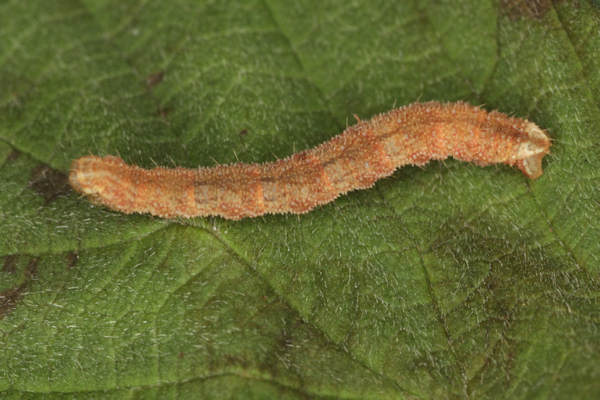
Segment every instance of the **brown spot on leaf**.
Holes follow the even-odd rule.
[[[46,204],[52,201],[60,195],[68,193],[70,189],[67,177],[64,173],[44,165],[40,165],[33,170],[29,182],[29,186],[45,199]]]
[[[166,119],[169,113],[170,114],[172,112],[172,108],[166,107],[160,107],[159,109],[158,107],[156,114],[164,119]]]
[[[3,267],[2,268],[2,272],[10,273],[11,274],[15,272],[16,268],[16,264],[17,256],[15,255],[9,255],[4,257]]]
[[[515,19],[523,17],[537,19],[542,18],[553,5],[552,0],[501,0],[500,2],[501,10],[510,17]]]
[[[37,273],[37,265],[40,259],[36,258],[32,258],[28,265],[25,272],[25,279],[18,287],[5,290],[0,293],[0,320],[14,310],[26,291],[33,278]]]
[[[28,281],[33,278],[37,275],[37,267],[39,262],[39,258],[32,258],[27,267],[25,271],[26,275],[26,280]]]
[[[160,71],[149,75],[146,79],[146,84],[148,89],[151,89],[162,81],[164,77],[164,71]]]
[[[72,251],[67,253],[67,264],[69,269],[70,269],[76,266],[78,262],[78,257],[79,257],[77,252]]]
[[[19,157],[21,154],[22,153],[17,150],[12,150],[8,155],[6,158],[6,162],[10,162],[14,161],[19,158]]]
[[[458,212],[432,234],[431,250],[444,262],[432,267],[430,273],[438,277],[434,292],[441,297],[458,293],[466,293],[461,305],[445,315],[444,323],[450,330],[462,327],[468,321],[477,321],[477,333],[465,340],[473,340],[470,348],[464,347],[457,354],[461,359],[483,360],[482,366],[472,378],[472,382],[482,381],[504,370],[507,381],[515,376],[515,354],[522,354],[523,346],[518,334],[522,321],[526,320],[533,326],[540,321],[557,320],[557,326],[562,327],[561,321],[585,320],[590,313],[598,309],[598,300],[583,302],[579,300],[599,290],[600,283],[593,271],[589,271],[567,256],[555,256],[550,245],[540,246],[539,233],[498,219],[492,212],[488,215],[479,214],[477,219],[470,220]],[[576,324],[565,325],[573,328],[573,332],[565,333],[555,332],[556,338],[575,337],[581,332]]]
[[[0,320],[2,319],[16,308],[17,303],[18,303],[22,296],[22,294],[26,286],[23,282],[19,287],[6,290],[0,293]]]

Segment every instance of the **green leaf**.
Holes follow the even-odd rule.
[[[442,0],[414,1],[227,1],[7,0],[0,2],[0,389],[4,398],[306,398],[387,399],[596,398],[600,396],[600,33],[599,1]],[[271,161],[318,144],[342,131],[356,112],[362,119],[400,105],[433,99],[443,101],[463,100],[529,119],[546,128],[553,139],[552,154],[544,160],[544,176],[531,182],[515,169],[497,166],[484,168],[451,160],[401,169],[369,190],[354,192],[303,216],[279,215],[233,222],[217,218],[167,221],[144,215],[127,216],[95,206],[68,189],[65,177],[72,159],[89,154],[116,154],[135,164],[194,167],[219,163]]]

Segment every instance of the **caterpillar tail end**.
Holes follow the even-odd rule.
[[[119,176],[112,171],[117,167],[121,168],[126,165],[120,158],[112,156],[101,157],[95,156],[84,156],[73,161],[69,173],[69,182],[71,186],[75,191],[84,195],[93,203],[99,205],[106,205],[114,208],[111,202],[112,198],[108,197],[112,192],[110,186],[107,182],[107,178],[111,178],[114,187],[120,181],[113,179]]]
[[[73,160],[69,172],[69,183],[74,190],[79,193],[84,194],[89,194],[86,190],[86,186],[84,185],[84,181],[83,177],[86,172],[86,168],[87,160],[93,158],[93,156],[89,156],[87,157],[83,157]]]

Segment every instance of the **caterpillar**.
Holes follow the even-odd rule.
[[[158,167],[150,170],[127,164],[120,158],[113,156],[85,156],[73,161],[69,175],[69,182],[75,190],[89,197],[91,201],[125,213],[146,213],[165,218],[207,216],[214,215],[233,220],[273,213],[305,213],[352,190],[369,188],[379,179],[390,175],[398,168],[407,164],[421,166],[432,160],[441,160],[449,157],[483,166],[494,163],[502,163],[518,167],[528,178],[535,179],[542,174],[542,159],[549,151],[551,141],[546,132],[533,123],[523,119],[511,117],[496,111],[489,112],[463,102],[450,103],[429,102],[415,103],[377,115],[369,120],[361,120],[338,135],[316,147],[273,162],[258,164],[239,163],[194,169]]]

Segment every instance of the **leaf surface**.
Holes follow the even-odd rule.
[[[75,398],[85,394],[98,398],[315,398],[372,399],[503,398],[591,398],[600,396],[600,192],[600,9],[596,1],[350,1],[225,1],[7,0],[0,3],[0,315],[0,390],[5,398]],[[271,161],[322,143],[353,122],[352,113],[364,118],[416,100],[466,101],[529,119],[546,128],[553,139],[552,154],[544,160],[545,175],[533,182],[509,167],[481,167],[451,160],[404,168],[365,191],[354,192],[306,215],[275,215],[235,222],[214,218],[169,221],[142,215],[127,216],[92,205],[69,189],[65,177],[72,159],[89,154],[116,154],[140,166],[209,166],[218,163]]]

